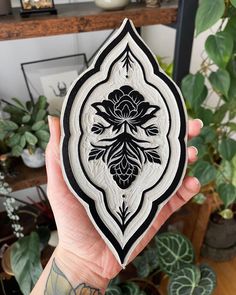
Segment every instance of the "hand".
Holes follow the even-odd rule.
[[[49,124],[51,137],[46,152],[46,162],[48,181],[47,191],[49,200],[54,214],[58,230],[59,238],[59,244],[56,250],[55,255],[57,262],[61,265],[72,282],[81,279],[99,288],[104,290],[109,280],[118,274],[121,268],[110,250],[98,233],[89,219],[84,208],[69,190],[63,179],[60,163],[60,154],[59,150],[60,134],[60,128],[59,119],[54,117],[49,117]],[[200,186],[199,182],[196,178],[190,177],[186,177],[178,191],[168,202],[163,208],[158,217],[152,225],[133,253],[132,260],[142,251],[168,217],[199,192]],[[202,126],[202,122],[198,119],[189,121],[189,138],[199,135]],[[197,158],[197,150],[193,147],[188,147],[188,158],[189,162],[194,162]]]

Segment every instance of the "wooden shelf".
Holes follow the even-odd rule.
[[[170,24],[176,21],[177,13],[177,0],[174,0],[164,4],[159,8],[148,8],[143,4],[131,4],[123,10],[113,11],[104,11],[96,6],[93,2],[55,5],[58,11],[58,15],[33,15],[27,18],[21,18],[19,14],[19,9],[13,9],[13,14],[8,16],[0,16],[0,41],[9,40],[57,35],[66,34],[85,32],[117,28],[125,17],[132,19],[136,27],[158,24]]]
[[[22,162],[19,162],[14,168],[15,176],[7,177],[6,176],[6,181],[14,191],[30,188],[35,186],[40,185],[46,184],[47,180],[46,171],[45,167],[35,169],[26,167]]]

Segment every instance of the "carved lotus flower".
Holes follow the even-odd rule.
[[[108,95],[108,99],[101,102],[95,103],[94,102],[93,106],[97,111],[97,115],[103,117],[109,124],[113,126],[113,130],[118,132],[125,123],[130,127],[131,131],[137,131],[137,127],[142,125],[155,116],[154,114],[159,110],[159,107],[151,105],[149,102],[145,102],[143,95],[129,86],[125,85],[115,90]]]

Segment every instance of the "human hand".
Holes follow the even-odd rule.
[[[56,261],[61,265],[71,282],[83,281],[104,290],[109,280],[118,274],[121,268],[116,259],[110,250],[96,230],[90,220],[84,208],[81,204],[70,191],[64,181],[60,164],[60,153],[59,149],[60,137],[60,126],[59,119],[54,117],[49,117],[49,124],[51,137],[46,152],[46,162],[48,181],[47,191],[49,200],[55,217],[59,236],[59,244],[55,252]],[[200,185],[197,179],[189,176],[184,179],[181,186],[177,192],[166,204],[144,237],[133,252],[131,259],[134,259],[144,248],[171,214],[177,210],[194,196],[200,190]],[[200,120],[191,120],[189,123],[189,138],[199,135],[202,124]],[[197,150],[193,147],[188,147],[188,158],[189,162],[194,162],[197,158]]]

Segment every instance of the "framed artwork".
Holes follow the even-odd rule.
[[[43,13],[47,12],[51,14],[57,14],[57,10],[55,9],[54,0],[21,0],[21,10],[20,12],[21,16],[28,16],[33,13]]]
[[[22,71],[24,76],[24,78],[31,100],[34,101],[38,96],[42,95],[46,96],[47,100],[49,104],[49,112],[52,114],[56,114],[60,113],[62,104],[68,90],[73,82],[87,67],[87,59],[85,54],[77,54],[73,55],[42,60],[25,63],[21,64]]]

